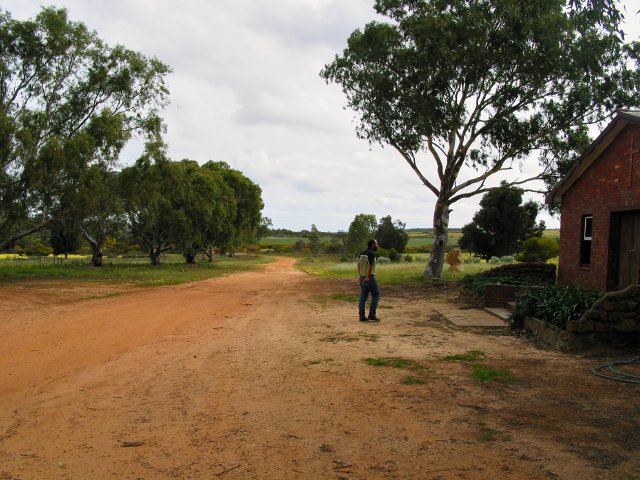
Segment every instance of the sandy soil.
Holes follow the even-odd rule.
[[[541,349],[525,339],[506,335],[498,330],[457,329],[432,313],[434,305],[450,300],[451,292],[434,289],[414,290],[382,288],[382,323],[358,323],[355,305],[332,298],[335,293],[357,291],[355,282],[322,282],[292,268],[291,259],[280,259],[263,270],[185,285],[141,290],[55,282],[0,287],[0,479],[457,479],[640,479],[640,386],[604,380],[592,375],[589,370],[607,359],[570,356]],[[481,383],[471,379],[471,363],[447,361],[442,357],[472,350],[487,352],[483,365],[509,370],[517,381]],[[418,362],[426,368],[418,370],[369,366],[363,358],[400,357]],[[408,375],[425,383],[405,384]]]

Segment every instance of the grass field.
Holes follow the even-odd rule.
[[[376,276],[379,282],[390,285],[401,285],[421,283],[431,281],[423,276],[428,256],[420,256],[421,260],[411,262],[387,263],[381,264],[377,267]],[[341,262],[333,256],[324,256],[322,257],[308,257],[301,259],[298,263],[298,267],[310,274],[329,279],[356,279],[355,262]],[[467,274],[471,274],[499,266],[495,264],[480,263],[464,265],[464,272],[452,272],[446,265],[441,280],[444,281],[457,281]]]
[[[4,260],[0,261],[0,284],[21,280],[62,279],[117,284],[125,283],[140,286],[172,285],[226,275],[236,272],[257,269],[261,265],[274,260],[270,257],[260,256],[240,255],[233,258],[225,257],[216,257],[213,262],[201,261],[193,265],[187,265],[181,255],[166,255],[160,265],[152,266],[148,258],[125,259],[121,258],[105,258],[103,267],[99,268],[91,267],[88,263],[88,259],[71,259],[55,264],[51,258],[38,259]]]
[[[431,245],[433,240],[433,232],[428,228],[421,232],[409,232],[409,238],[408,247],[419,247]],[[277,237],[266,237],[261,239],[259,243],[262,245],[293,245],[300,240],[309,241],[303,237],[291,236],[279,236]],[[448,246],[457,246],[459,239],[462,235],[461,229],[452,229],[449,231]],[[558,229],[549,229],[544,231],[543,237],[559,238],[560,233]],[[321,242],[330,242],[331,236],[322,236],[320,239]]]

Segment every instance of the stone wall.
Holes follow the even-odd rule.
[[[594,332],[598,333],[613,332],[624,334],[640,334],[640,285],[633,285],[621,291],[608,293],[578,320],[570,320],[567,325],[567,331],[579,333],[587,333]]]
[[[485,308],[498,307],[506,307],[509,302],[515,302],[517,293],[521,291],[523,287],[514,285],[488,284],[484,286],[484,300],[483,305]]]
[[[626,347],[640,344],[640,285],[633,285],[624,290],[610,293],[597,302],[579,320],[569,320],[566,331],[547,324],[538,319],[526,318],[525,327],[550,346],[562,351],[573,352],[588,350]]]
[[[529,262],[527,263],[520,263],[506,264],[477,274],[478,276],[487,277],[518,276],[530,278],[540,284],[556,284],[556,265],[540,262]]]

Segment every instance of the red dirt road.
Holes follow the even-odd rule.
[[[57,283],[0,287],[0,480],[19,479],[458,479],[637,479],[640,471],[640,423],[638,401],[640,387],[607,381],[591,375],[588,369],[606,360],[574,357],[539,349],[523,339],[454,327],[432,315],[433,302],[446,301],[446,293],[384,288],[380,324],[359,324],[354,305],[331,299],[333,293],[356,290],[352,283],[320,281],[294,269],[291,259],[280,259],[263,270],[185,285],[141,290],[124,288],[121,296],[110,296],[118,288]],[[517,379],[512,383],[479,383],[470,377],[470,363],[445,361],[443,357],[473,350],[487,352],[481,364],[510,371]],[[363,358],[401,357],[419,362],[423,369],[370,367]]]

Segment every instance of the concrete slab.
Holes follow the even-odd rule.
[[[452,324],[459,326],[484,327],[505,327],[506,325],[504,320],[485,311],[478,309],[467,309],[463,310],[444,307],[434,309]]]
[[[508,319],[511,314],[511,311],[506,308],[494,307],[486,307],[485,310],[491,314],[505,321]]]

